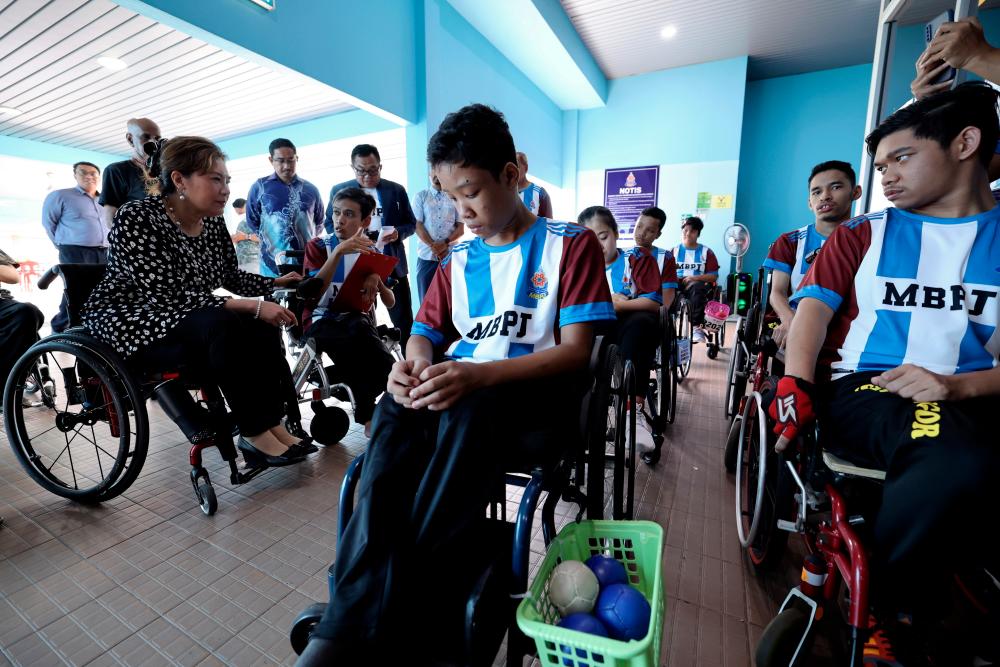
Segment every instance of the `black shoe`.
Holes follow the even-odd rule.
[[[238,449],[240,450],[248,467],[276,467],[287,466],[304,461],[304,455],[299,455],[290,448],[285,454],[278,456],[274,456],[263,453],[255,447],[247,440],[241,436],[237,444]]]
[[[312,438],[307,437],[301,439],[299,443],[294,444],[288,447],[288,453],[297,456],[305,457],[318,451],[318,447],[312,443]]]

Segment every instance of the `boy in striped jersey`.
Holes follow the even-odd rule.
[[[660,236],[666,221],[666,213],[658,207],[650,207],[643,210],[637,219],[634,231],[634,238],[637,247],[645,248],[651,252],[657,263],[660,273],[663,305],[668,309],[672,307],[678,285],[677,267],[674,255],[669,250],[652,245]]]
[[[522,152],[517,152],[517,163],[519,170],[518,193],[525,206],[534,214],[540,217],[552,218],[552,206],[550,196],[543,187],[527,180],[528,166],[528,160],[526,154]]]
[[[718,280],[719,264],[713,250],[697,242],[705,223],[698,217],[694,216],[685,220],[682,226],[682,243],[674,248],[672,252],[676,261],[680,290],[690,303],[691,322],[695,327],[693,335],[693,342],[705,342],[706,336],[702,327],[705,318],[704,312],[709,290]]]
[[[428,160],[444,191],[455,203],[460,219],[477,238],[457,245],[441,263],[416,318],[404,360],[394,363],[387,390],[376,411],[372,435],[359,485],[355,512],[345,527],[332,574],[332,598],[301,664],[393,664],[400,655],[428,657],[427,644],[438,645],[439,628],[424,633],[416,613],[430,599],[440,599],[451,574],[478,546],[470,534],[507,466],[544,464],[557,460],[576,433],[596,324],[615,319],[600,248],[594,233],[576,224],[538,218],[522,204],[517,191],[519,176],[513,141],[506,121],[495,109],[476,104],[448,115],[428,144]]]
[[[374,198],[359,188],[349,187],[337,192],[331,204],[334,235],[323,234],[311,240],[306,246],[304,264],[307,275],[320,277],[323,281],[322,295],[312,310],[304,313],[307,335],[315,339],[318,351],[331,357],[344,381],[351,388],[355,401],[354,422],[365,425],[365,436],[369,436],[376,397],[385,390],[386,379],[393,362],[375,327],[375,301],[378,297],[388,309],[394,305],[394,295],[376,272],[368,275],[362,288],[368,308],[363,312],[336,312],[331,308],[342,286],[361,255],[376,252],[375,244],[364,235],[376,205]]]
[[[795,312],[789,305],[789,298],[795,292],[823,244],[836,227],[850,218],[851,204],[861,196],[861,187],[857,185],[855,171],[849,163],[834,160],[821,163],[813,168],[808,180],[809,194],[808,204],[815,217],[813,224],[782,234],[772,245],[763,266],[772,271],[771,289],[768,301],[781,322],[772,331],[772,338],[779,347],[783,346]]]
[[[834,230],[791,301],[797,309],[787,343],[785,372],[769,410],[776,423],[779,450],[813,421],[816,405],[823,425],[824,446],[858,464],[887,470],[881,505],[873,526],[875,611],[880,624],[871,641],[877,644],[884,623],[892,630],[895,612],[912,612],[912,623],[931,623],[942,614],[948,573],[967,566],[980,567],[997,557],[997,534],[984,520],[997,512],[1000,457],[994,423],[1000,380],[997,358],[1000,351],[1000,212],[990,192],[987,170],[999,134],[996,91],[980,83],[969,83],[902,108],[884,121],[866,140],[887,198],[897,207],[853,219]]]

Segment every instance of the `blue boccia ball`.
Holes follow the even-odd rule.
[[[585,563],[594,573],[598,580],[601,590],[613,584],[628,584],[628,578],[625,566],[617,560],[609,556],[601,554],[597,554],[589,558]]]
[[[624,641],[643,638],[648,630],[651,614],[651,606],[639,591],[625,584],[615,584],[602,589],[593,613],[603,624],[612,638]]]
[[[608,632],[600,620],[590,613],[574,613],[562,619],[557,626],[602,637],[608,637]],[[560,651],[565,655],[573,656],[575,654],[577,658],[588,659],[587,651],[578,648],[575,651],[569,646],[560,643]],[[563,664],[569,667],[576,664],[572,659],[563,658]],[[591,659],[600,656],[590,656]]]

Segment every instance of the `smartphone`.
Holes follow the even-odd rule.
[[[937,16],[931,21],[925,25],[925,48],[929,46],[941,25],[954,20],[954,14],[953,10],[946,10]],[[955,79],[957,72],[953,67],[948,67],[931,83],[936,84],[941,83]]]

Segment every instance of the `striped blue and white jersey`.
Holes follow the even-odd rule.
[[[637,246],[625,251],[619,249],[616,260],[605,266],[605,273],[611,292],[625,295],[631,299],[641,297],[650,299],[661,304],[663,303],[659,277],[659,270],[651,253],[645,249]]]
[[[553,347],[559,342],[559,328],[576,323],[615,319],[606,280],[602,279],[603,255],[594,233],[577,224],[539,218],[514,243],[492,247],[479,238],[457,244],[441,263],[416,317],[411,334],[427,337],[437,348],[445,348],[447,357],[461,361],[487,362],[522,356]]]
[[[360,256],[360,253],[351,253],[342,256],[333,273],[329,286],[313,309],[304,313],[304,323],[310,324],[327,315],[336,315],[330,308],[336,299],[344,283]],[[307,243],[304,260],[304,271],[308,277],[315,276],[325,263],[330,252],[339,245],[340,241],[336,236],[325,231]],[[374,311],[374,303],[371,310]]]
[[[698,244],[696,248],[688,249],[681,243],[672,250],[676,263],[678,277],[698,276],[707,274],[718,275],[719,271],[719,263],[713,251],[704,245]]]
[[[678,277],[676,260],[672,252],[667,249],[653,246],[652,251],[660,272],[661,280],[661,289],[678,288]]]
[[[783,234],[772,244],[767,257],[763,264],[764,268],[774,271],[779,271],[790,275],[790,292],[794,294],[815,258],[819,250],[828,239],[818,231],[814,223],[803,227]]]
[[[550,217],[552,214],[552,209],[551,200],[546,190],[540,186],[534,183],[530,183],[524,190],[518,192],[525,206],[534,214],[540,217]]]
[[[997,332],[1000,310],[1000,206],[976,216],[952,219],[927,217],[894,208],[861,216],[841,225],[830,237],[790,301],[794,305],[806,298],[817,298],[835,311],[820,355],[819,369],[835,377],[858,371],[884,371],[907,363],[947,375],[994,368],[1000,349],[1000,336]]]

